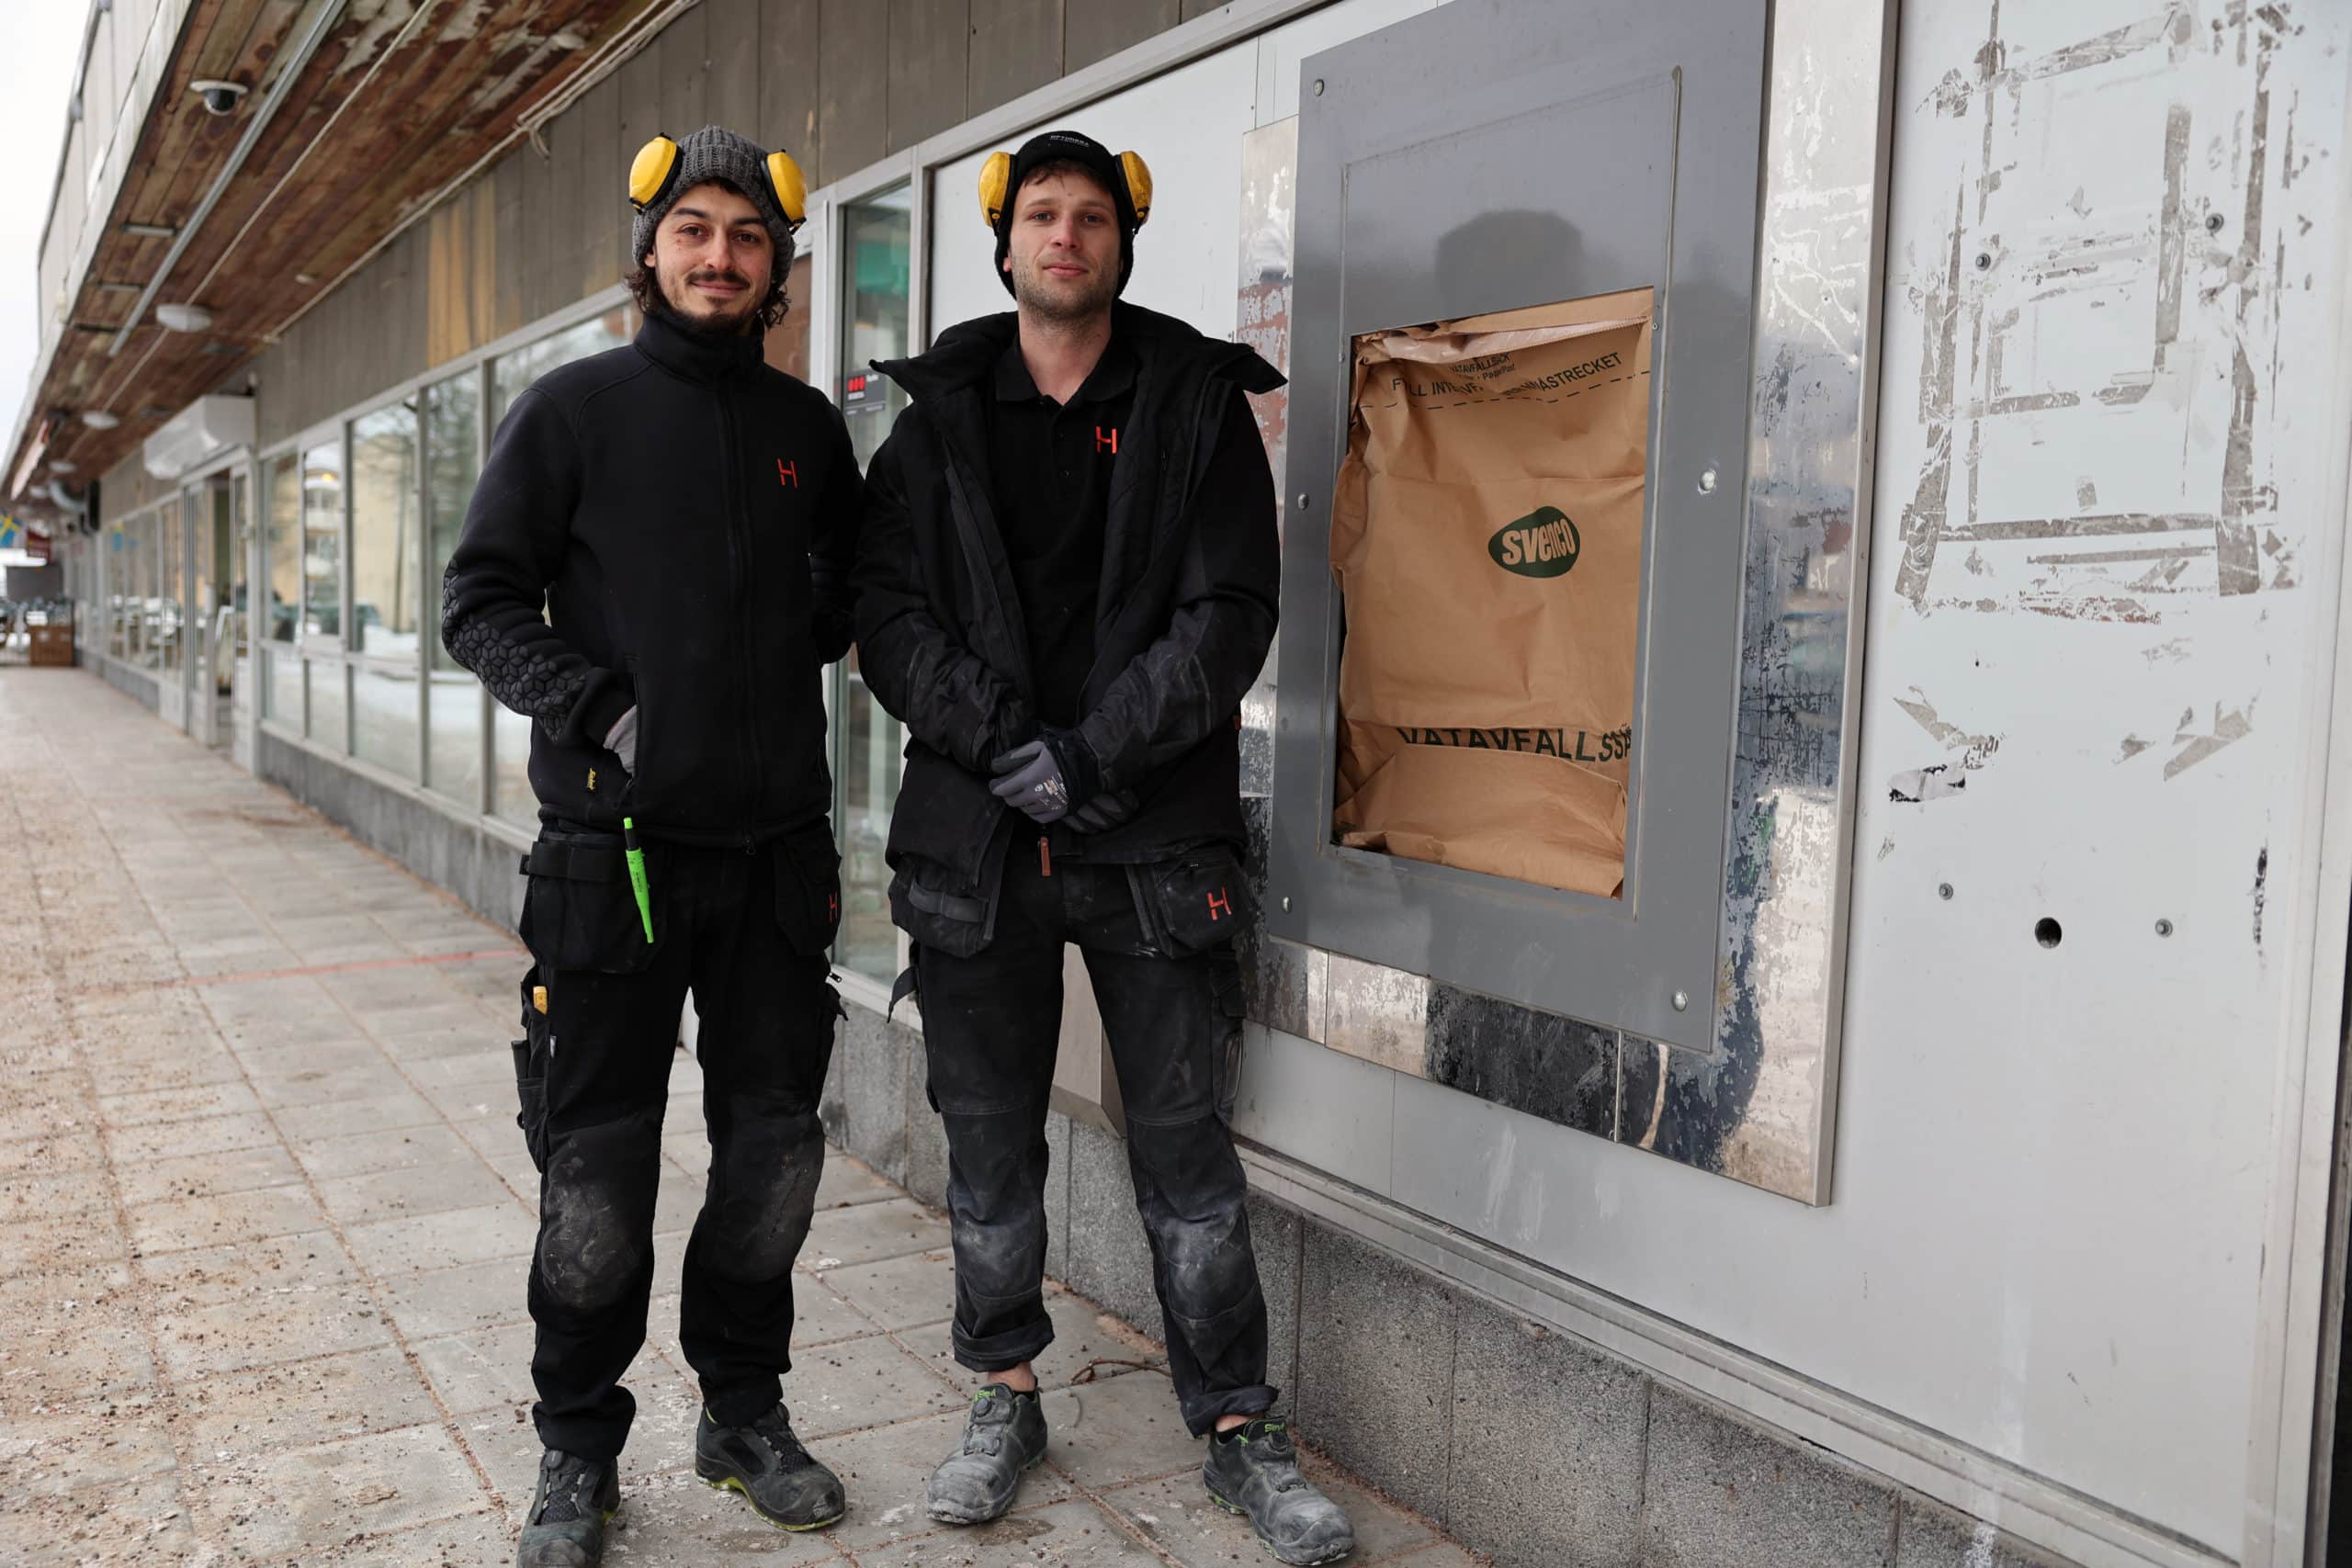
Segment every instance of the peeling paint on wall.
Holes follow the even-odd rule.
[[[1917,374],[1926,448],[1900,527],[1904,554],[1895,591],[1919,613],[2027,614],[2119,626],[2160,624],[2169,599],[2237,596],[2295,587],[2301,525],[2280,518],[2264,446],[2278,347],[2276,296],[2285,286],[2288,238],[2266,215],[2266,192],[2293,171],[2292,110],[2275,159],[2268,71],[2278,39],[2294,32],[2288,6],[2234,9],[2212,25],[2213,50],[2199,51],[2198,8],[2183,0],[2131,24],[2027,56],[2011,48],[1996,3],[1971,72],[1949,72],[1923,109],[1981,126],[1973,167],[1962,171],[1939,278],[1909,300],[1925,320]],[[1981,507],[1988,472],[1997,472],[2005,498],[2043,491],[2046,513],[1986,516]],[[2104,149],[2089,180],[2076,160],[2048,167],[2051,144],[2074,134],[2097,135]],[[2149,453],[2179,452],[2177,473],[2149,472]]]

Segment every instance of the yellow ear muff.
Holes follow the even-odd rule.
[[[657,202],[664,193],[675,172],[680,152],[678,144],[665,135],[657,135],[639,149],[630,166],[628,192],[632,206],[641,211]]]
[[[802,171],[786,152],[777,150],[767,156],[766,166],[773,189],[781,209],[792,228],[797,231],[806,219],[806,185]]]
[[[985,224],[992,231],[998,227],[1007,197],[1013,161],[1011,153],[1001,151],[991,153],[985,162],[978,176],[978,192]]]
[[[1148,220],[1152,202],[1152,178],[1148,166],[1137,153],[1129,151],[1119,153],[1119,161],[1127,186],[1136,225],[1139,229]]]

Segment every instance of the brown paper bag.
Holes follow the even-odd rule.
[[[1346,612],[1340,692],[1340,748],[1333,822],[1342,843],[1606,897],[1621,891],[1636,648],[1651,346],[1650,292],[1645,289],[1358,337],[1350,444],[1334,498],[1331,551]]]

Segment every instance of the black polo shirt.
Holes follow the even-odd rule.
[[[985,400],[993,505],[1024,620],[1039,716],[1047,724],[1071,728],[1084,716],[1077,708],[1094,658],[1096,615],[1112,481],[1120,440],[1133,406],[1136,363],[1132,353],[1114,336],[1090,376],[1066,405],[1039,393],[1021,355],[1017,338],[996,363],[992,397]]]

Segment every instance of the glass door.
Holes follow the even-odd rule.
[[[837,209],[842,243],[839,300],[839,369],[835,392],[861,468],[868,463],[908,400],[897,384],[870,371],[870,362],[901,356],[910,351],[910,249],[912,209],[912,187],[905,185]],[[843,903],[837,961],[842,966],[888,984],[899,968],[897,933],[889,919],[884,852],[899,780],[903,730],[870,698],[854,652],[839,668],[831,712],[838,734],[836,827],[842,848]]]

